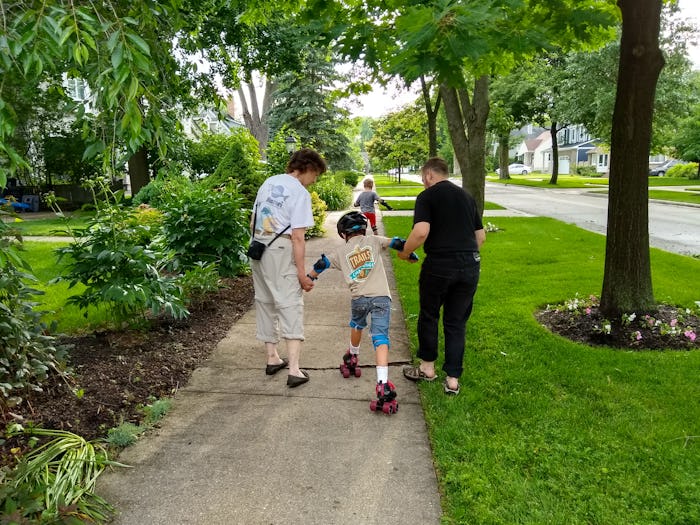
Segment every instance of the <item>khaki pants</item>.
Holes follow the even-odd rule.
[[[250,261],[254,281],[256,314],[256,338],[263,342],[278,343],[280,338],[304,341],[303,316],[303,291],[297,277],[297,269],[294,263],[291,240],[280,236],[265,251],[260,261]],[[255,236],[256,239],[267,244],[273,237]]]

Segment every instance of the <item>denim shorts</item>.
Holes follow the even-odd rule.
[[[371,320],[370,332],[374,347],[384,344],[389,345],[389,330],[391,310],[391,299],[387,296],[380,296],[376,297],[361,297],[353,298],[351,304],[351,319],[349,326],[354,329],[361,330],[366,329],[368,322],[368,316]]]

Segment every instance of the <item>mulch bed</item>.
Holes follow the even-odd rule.
[[[89,439],[105,437],[108,430],[124,422],[139,423],[143,415],[139,407],[150,403],[156,398],[170,396],[187,383],[194,369],[206,360],[234,323],[253,306],[252,278],[248,276],[224,281],[224,288],[209,296],[206,302],[190,309],[191,314],[186,320],[159,319],[154,321],[148,331],[129,330],[101,332],[83,336],[61,338],[61,343],[71,345],[69,366],[74,370],[76,376],[69,382],[55,376],[44,387],[43,392],[31,393],[21,405],[3,410],[2,425],[14,422],[25,424],[29,422],[47,428],[68,430]],[[24,450],[26,443],[11,439],[0,445],[0,466],[14,464],[15,456],[10,449]]]

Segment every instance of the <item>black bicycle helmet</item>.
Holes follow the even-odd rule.
[[[352,211],[343,215],[337,222],[337,230],[340,237],[345,239],[345,236],[360,233],[364,234],[368,226],[367,218],[361,213],[356,211]]]

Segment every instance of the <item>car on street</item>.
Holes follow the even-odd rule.
[[[524,175],[529,174],[531,170],[529,166],[519,163],[513,163],[508,166],[508,174],[520,174]],[[496,168],[495,172],[500,175],[500,168]]]
[[[672,167],[679,164],[684,164],[684,162],[679,160],[671,159],[658,166],[654,167],[649,170],[649,176],[657,176],[661,177],[665,176],[666,172]]]

